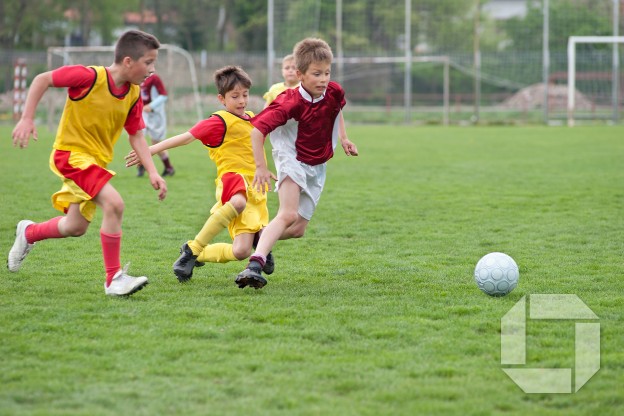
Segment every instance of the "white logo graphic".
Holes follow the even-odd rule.
[[[574,392],[578,391],[600,368],[600,323],[575,322],[575,349]],[[598,316],[576,295],[567,294],[561,295],[532,294],[530,298],[530,319],[545,320],[598,320]],[[504,372],[526,393],[572,393],[572,368],[503,368]],[[526,365],[526,304],[525,297],[521,298],[501,320],[501,365]]]

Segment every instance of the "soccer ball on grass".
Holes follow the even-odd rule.
[[[513,258],[506,254],[498,252],[492,252],[482,257],[477,264],[474,272],[475,280],[480,290],[491,296],[504,296],[511,292],[518,284],[519,276],[519,269]]]

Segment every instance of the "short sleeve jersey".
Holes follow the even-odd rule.
[[[113,148],[124,127],[129,134],[135,134],[145,127],[142,118],[142,105],[139,86],[128,83],[119,88],[116,87],[107,69],[103,67],[66,66],[53,71],[52,78],[54,87],[68,87],[68,94],[53,148],[60,150],[77,151],[88,153],[94,156],[104,164],[109,164],[113,157]]]
[[[141,95],[144,105],[149,105],[156,96],[160,95],[167,96],[167,91],[161,78],[157,74],[153,74],[144,81],[141,85]]]
[[[298,88],[288,89],[277,97],[272,103],[254,118],[251,122],[263,135],[267,135],[290,120],[296,124],[294,129],[289,129],[294,136],[288,139],[294,140],[297,160],[310,165],[317,165],[325,162],[333,156],[333,150],[337,141],[337,131],[334,127],[336,124],[338,115],[346,103],[343,89],[338,83],[331,81],[323,95],[315,99],[300,85]],[[271,140],[275,140],[274,134]]]
[[[209,148],[209,157],[214,160],[217,167],[217,176],[221,177],[224,173],[234,172],[252,176],[256,173],[250,134],[253,127],[250,122],[255,113],[249,111],[245,112],[245,117],[240,117],[224,110],[213,113],[208,119],[199,122],[189,130],[190,134]]]

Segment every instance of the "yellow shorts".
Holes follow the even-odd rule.
[[[263,229],[268,224],[269,216],[267,205],[267,195],[257,191],[249,185],[253,180],[253,176],[247,176],[240,174],[235,174],[242,178],[246,187],[246,193],[247,201],[246,206],[242,213],[232,220],[228,226],[228,230],[231,238],[242,233],[255,233]],[[224,191],[224,183],[221,177],[216,179],[216,195],[217,203],[211,208],[211,214],[213,213],[223,205],[222,200],[222,195]],[[226,189],[228,188],[226,183]]]
[[[95,213],[96,205],[92,200],[102,188],[116,173],[107,169],[98,162],[96,158],[89,154],[80,152],[55,150],[51,153],[49,164],[51,170],[63,180],[62,188],[52,196],[52,204],[54,208],[64,213],[68,211],[70,204],[80,204],[80,211],[83,217],[91,222]]]

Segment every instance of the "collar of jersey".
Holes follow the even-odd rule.
[[[312,97],[302,85],[300,84],[298,88],[299,92],[304,99],[312,103],[316,103],[324,99],[326,89],[320,97],[313,99]]]

